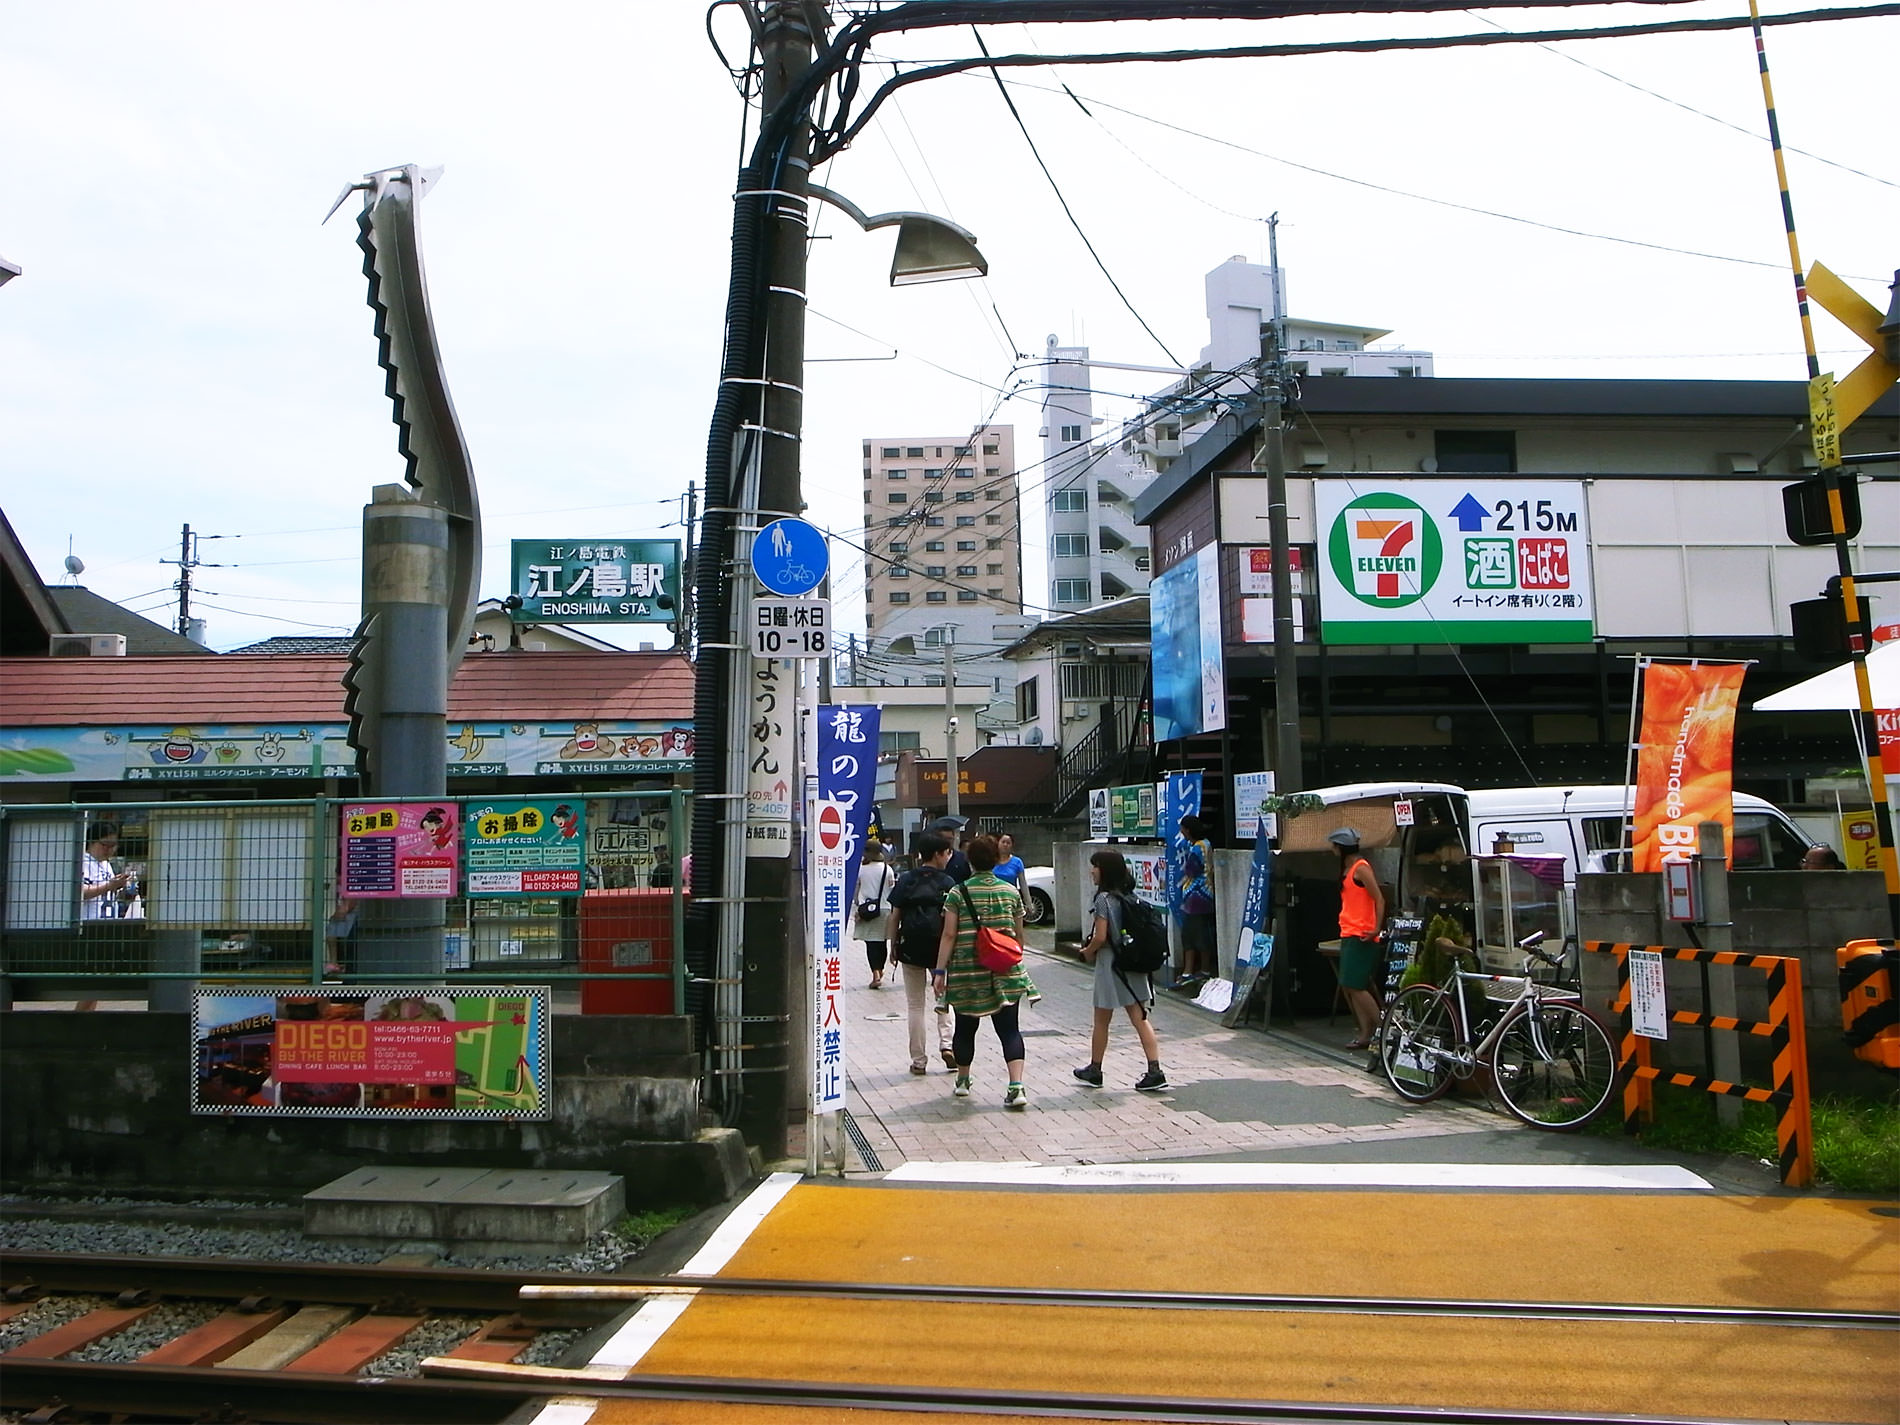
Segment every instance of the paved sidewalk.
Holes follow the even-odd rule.
[[[1393,1143],[1393,1158],[1418,1156],[1422,1140],[1498,1132],[1506,1122],[1477,1101],[1409,1106],[1355,1054],[1323,1052],[1282,1034],[1222,1027],[1219,1017],[1163,992],[1153,1014],[1171,1089],[1157,1094],[1136,1093],[1131,1086],[1145,1068],[1132,1026],[1118,1013],[1104,1066],[1106,1087],[1092,1090],[1072,1078],[1071,1070],[1087,1061],[1091,1015],[1090,969],[1073,958],[1052,953],[1047,932],[1030,931],[1029,963],[1043,1000],[1022,1014],[1030,1105],[1022,1112],[1001,1107],[1007,1075],[990,1026],[980,1028],[973,1070],[974,1095],[964,1100],[952,1097],[953,1073],[935,1057],[924,1077],[910,1074],[902,982],[871,992],[861,956],[848,960],[850,1111],[877,1164],[872,1170],[854,1145],[850,1172],[889,1170],[909,1160],[1093,1164],[1250,1155],[1263,1151]],[[1348,1021],[1336,1031],[1342,1045],[1352,1030]]]

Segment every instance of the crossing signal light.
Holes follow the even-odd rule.
[[[1825,481],[1822,476],[1815,475],[1783,488],[1784,517],[1788,536],[1795,545],[1809,546],[1830,544],[1834,538]],[[1861,527],[1861,510],[1856,479],[1844,475],[1838,479],[1845,535],[1849,540],[1859,535]]]
[[[1790,605],[1793,639],[1797,653],[1805,658],[1817,661],[1831,661],[1851,655],[1853,650],[1844,600],[1837,596],[1795,602]],[[1856,596],[1858,623],[1865,628],[1870,620],[1870,609],[1867,598]]]

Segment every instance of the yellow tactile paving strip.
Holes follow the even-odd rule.
[[[1859,1201],[1698,1195],[1332,1192],[1033,1192],[885,1189],[804,1185],[791,1192],[731,1260],[724,1276],[1102,1288],[1611,1301],[1900,1311],[1900,1222]],[[1900,1336],[1886,1332],[1683,1324],[1598,1323],[717,1298],[700,1298],[641,1362],[639,1372],[1012,1389],[1875,1422],[1900,1420]],[[596,1422],[743,1418],[727,1407],[700,1417],[677,1408],[606,1403]]]

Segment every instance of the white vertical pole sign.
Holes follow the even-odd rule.
[[[814,1116],[843,1110],[846,1100],[846,1080],[843,949],[846,871],[846,823],[844,806],[833,800],[814,800],[809,837],[808,886],[812,978],[811,1111]]]

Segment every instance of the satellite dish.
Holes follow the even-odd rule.
[[[84,571],[85,567],[83,560],[71,553],[64,557],[64,567],[68,576],[76,577]]]
[[[1032,726],[1029,730],[1027,736],[1027,745],[1034,746],[1042,746],[1044,739],[1044,732],[1040,726]]]

